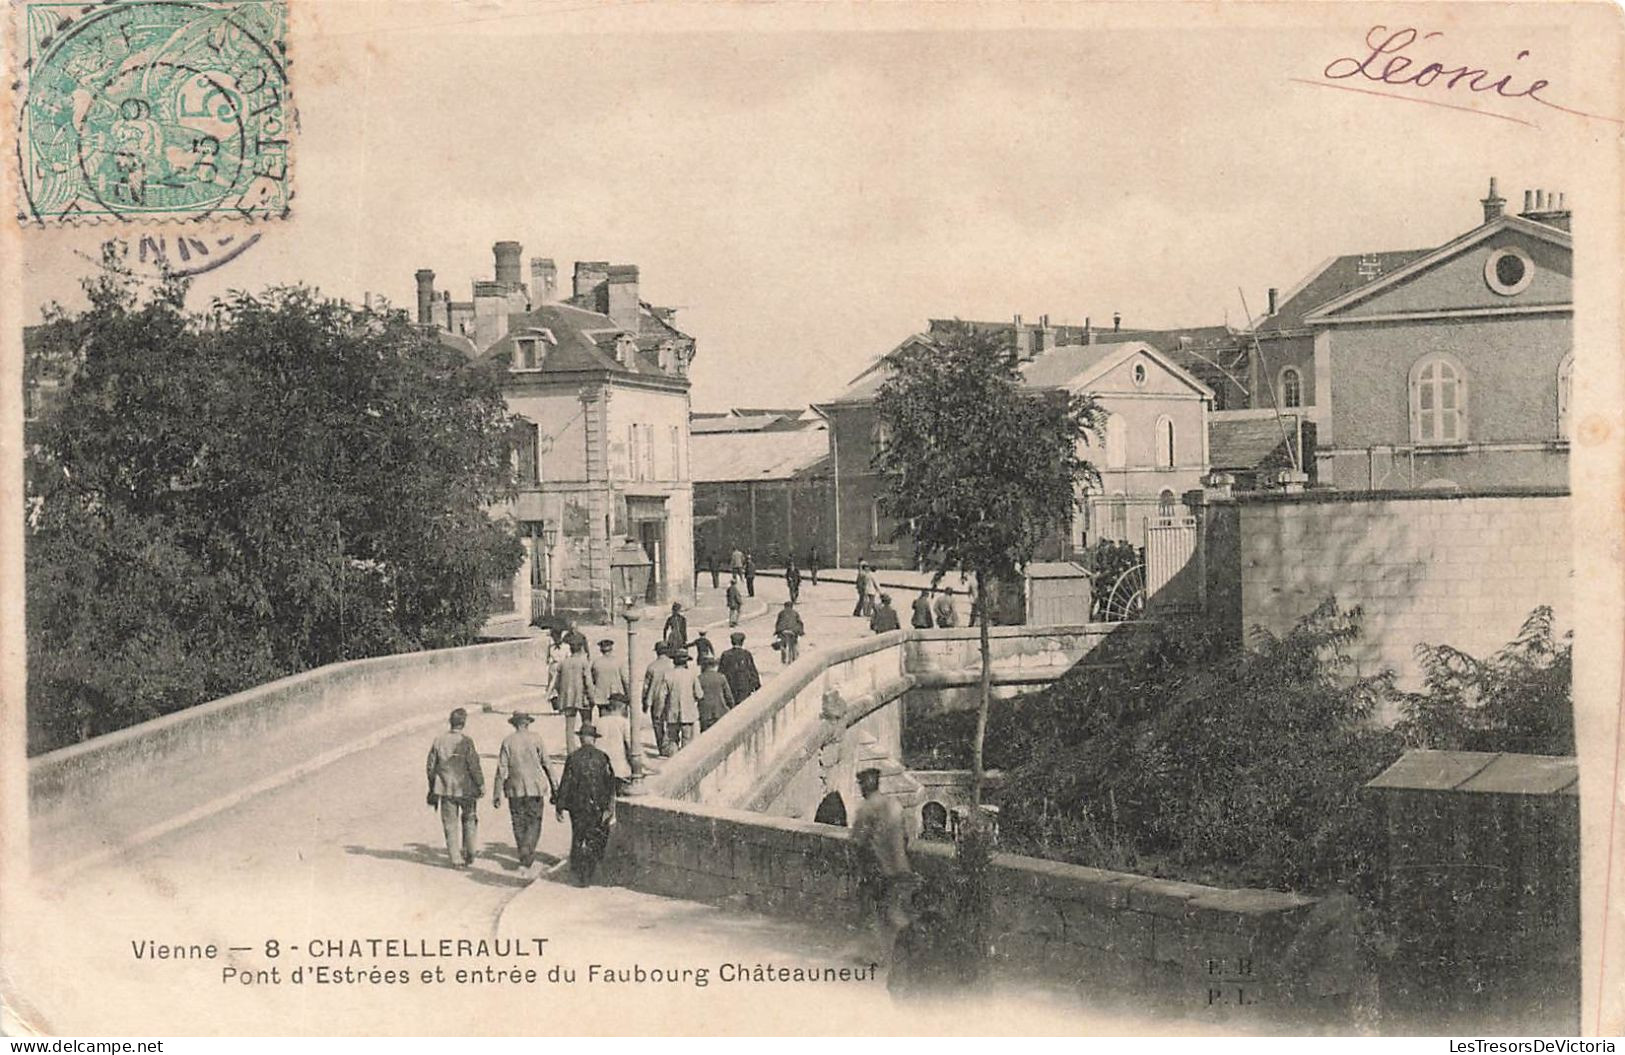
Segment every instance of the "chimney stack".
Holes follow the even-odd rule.
[[[1091,319],[1086,316],[1083,331],[1083,344],[1086,346],[1094,344],[1094,336]]]
[[[1018,361],[1027,361],[1032,357],[1031,342],[1032,332],[1025,326],[1021,314],[1016,314],[1013,318],[1013,345]]]
[[[532,305],[537,306],[555,303],[557,299],[557,269],[554,261],[550,258],[532,257],[530,263]]]
[[[1526,190],[1524,199],[1525,207],[1521,214],[1523,218],[1565,231],[1572,231],[1572,214],[1566,203],[1566,194],[1554,191],[1537,190]]]
[[[1536,189],[1535,193],[1536,207],[1536,211],[1544,211],[1546,208],[1546,193],[1544,189]]]
[[[428,325],[433,322],[434,283],[435,273],[428,269],[420,269],[415,274],[417,289],[417,320],[420,325]]]
[[[636,265],[616,265],[608,268],[606,277],[607,293],[607,304],[604,310],[620,328],[635,334],[640,329],[639,292],[639,273]]]
[[[1534,194],[1533,190],[1526,189],[1524,192],[1524,202],[1522,212],[1526,214],[1534,211]]]
[[[1502,215],[1506,201],[1497,194],[1497,179],[1492,176],[1489,182],[1489,192],[1486,198],[1481,199],[1484,223],[1488,223],[1498,218]]]
[[[493,245],[495,281],[510,291],[517,291],[522,285],[521,263],[522,245],[515,241],[499,241]]]
[[[608,278],[609,264],[605,261],[578,261],[575,265],[573,279],[573,297],[578,306],[597,311],[602,311],[600,290]]]
[[[1120,332],[1121,328],[1121,314],[1114,311],[1113,318],[1113,332]]]
[[[1272,317],[1278,313],[1278,302],[1279,290],[1275,287],[1270,287],[1267,291],[1267,316]]]

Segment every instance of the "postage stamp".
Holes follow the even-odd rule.
[[[54,2],[27,3],[24,8],[24,84],[18,141],[22,194],[21,220],[55,223],[94,218],[135,221],[211,218],[269,219],[287,214],[292,194],[290,153],[297,123],[289,90],[285,51],[286,1],[280,0],[125,0],[104,6]]]

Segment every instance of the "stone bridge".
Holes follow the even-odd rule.
[[[899,797],[918,837],[921,806],[934,792],[902,765],[901,737],[910,711],[971,703],[979,677],[978,639],[974,629],[900,631],[846,644],[803,659],[705,733],[647,784],[647,795],[622,801],[611,853],[614,881],[637,890],[825,922],[854,920],[858,916],[856,864],[844,829],[810,821],[823,796],[836,791],[850,810],[858,799],[855,771],[872,765],[883,770],[882,792]],[[1000,974],[1104,1000],[1213,1021],[1285,1013],[1287,979],[1323,954],[1294,944],[1318,902],[1298,894],[1256,889],[1223,889],[998,853],[993,861],[993,947]],[[995,628],[991,638],[994,686],[1002,696],[1045,685],[1093,655],[1107,639],[1140,631],[1130,624]],[[953,868],[953,844],[915,837],[910,860],[921,875],[947,877]]]
[[[219,962],[131,969],[131,938],[215,943],[233,968],[264,970],[263,943],[367,935],[549,935],[562,967],[596,962],[688,963],[700,958],[839,962],[855,912],[855,875],[845,829],[810,822],[817,803],[831,789],[855,805],[855,770],[876,764],[915,817],[930,788],[902,765],[901,736],[909,712],[972,704],[979,670],[975,630],[905,631],[866,637],[844,586],[802,590],[818,647],[787,668],[763,664],[764,687],[647,780],[646,794],[621,802],[609,873],[624,889],[583,889],[536,881],[517,867],[506,817],[482,807],[481,852],[473,870],[447,869],[437,819],[423,802],[423,752],[451,704],[471,707],[470,729],[490,774],[510,708],[539,709],[541,653],[530,641],[352,662],[309,672],[11,767],[7,780],[28,785],[31,818],[34,882],[10,885],[4,997],[23,1027],[61,1033],[331,1032],[331,1023],[366,1021],[374,1033],[488,1032],[489,999],[389,999],[385,993],[221,985]],[[995,857],[995,940],[1003,1014],[1020,1003],[1027,1028],[1112,1030],[1101,993],[1120,991],[1131,1022],[1149,994],[1203,1019],[1235,1013],[1250,1026],[1275,997],[1266,964],[1281,962],[1312,901],[1282,892],[1222,890],[1000,854]],[[629,1032],[662,1032],[675,1015],[701,1014],[720,1031],[760,1032],[741,1006],[783,996],[771,986],[651,991],[628,1003],[620,990],[583,988],[569,997],[578,1011]],[[1079,662],[1099,662],[1102,644],[1122,627],[996,628],[992,636],[996,692],[1009,695],[1047,683]],[[522,987],[503,1000],[504,1029],[556,1029],[546,1001]],[[867,1020],[904,1022],[881,986],[840,996]],[[929,876],[952,868],[952,845],[920,839],[910,849],[916,868]],[[817,1000],[785,1007],[778,1021],[791,1033],[828,1029]],[[1210,965],[1259,963],[1258,983],[1214,987]],[[567,852],[567,827],[547,819],[542,848],[552,862]],[[537,725],[555,758],[562,749],[562,720],[547,711]],[[770,636],[770,613],[745,625],[756,645]],[[124,997],[111,1005],[99,996],[114,984]]]

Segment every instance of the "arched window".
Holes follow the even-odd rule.
[[[1165,488],[1160,493],[1158,505],[1158,516],[1167,520],[1176,516],[1177,504],[1176,496],[1172,490]]]
[[[1467,439],[1466,417],[1467,386],[1465,372],[1455,357],[1440,353],[1422,357],[1413,367],[1410,374],[1411,437],[1414,442],[1424,444],[1457,443]]]
[[[1105,430],[1105,459],[1107,468],[1124,468],[1127,463],[1127,433],[1126,422],[1120,415],[1109,414]]]
[[[1280,374],[1280,400],[1282,408],[1298,408],[1303,405],[1302,396],[1302,376],[1296,367],[1284,367]]]
[[[1562,360],[1557,371],[1557,422],[1559,439],[1570,439],[1570,414],[1572,390],[1573,356],[1571,351]]]
[[[1176,464],[1176,453],[1174,423],[1169,417],[1163,416],[1158,419],[1156,427],[1157,445],[1157,460],[1156,464],[1159,469],[1172,469]]]

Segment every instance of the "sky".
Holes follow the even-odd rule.
[[[1566,191],[1583,220],[1586,192],[1610,178],[1587,161],[1621,126],[1562,113],[1529,101],[1326,79],[1326,64],[1356,54],[1374,22],[1441,32],[1424,56],[1550,79],[1549,98],[1595,113],[1609,108],[1582,36],[1535,11],[1328,5],[1215,8],[1207,5],[950,5],[546,6],[518,3],[373,4],[320,0],[294,11],[289,68],[300,116],[293,217],[260,226],[262,242],[194,287],[199,302],[228,289],[301,281],[354,300],[370,293],[410,307],[415,269],[433,268],[439,286],[466,300],[472,279],[491,277],[491,243],[509,238],[558,261],[563,282],[576,258],[638,264],[644,300],[680,308],[678,324],[697,339],[693,406],[799,405],[831,396],[868,363],[934,317],[1037,319],[1162,327],[1239,322],[1262,309],[1268,286],[1288,290],[1336,253],[1436,246],[1476,225],[1490,175],[1516,208],[1526,186]],[[72,297],[102,229],[29,234],[26,304]],[[1345,91],[1354,83],[1410,99]]]

